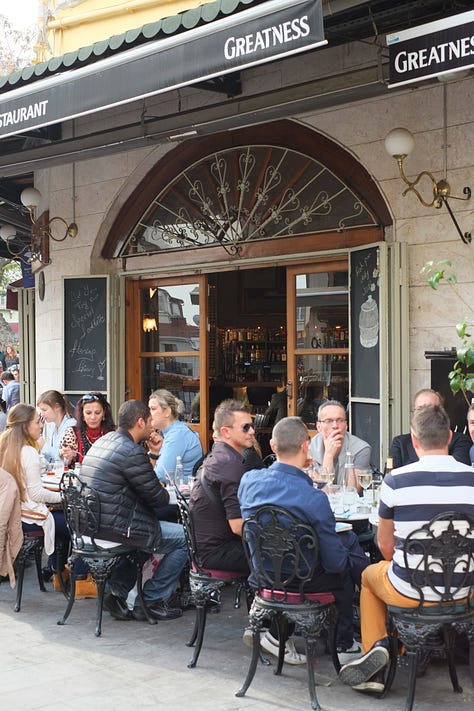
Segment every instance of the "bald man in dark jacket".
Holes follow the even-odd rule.
[[[151,417],[148,407],[140,401],[130,400],[121,405],[118,415],[118,430],[105,435],[94,443],[84,458],[81,469],[81,479],[97,491],[100,502],[100,519],[95,538],[118,544],[134,547],[147,553],[156,553],[164,556],[151,579],[146,582],[143,589],[145,602],[151,615],[161,620],[178,618],[182,613],[181,609],[168,607],[167,601],[176,589],[180,574],[187,560],[187,551],[182,525],[158,520],[157,510],[169,503],[169,495],[158,480],[145,450],[141,443],[149,438],[151,431]],[[131,614],[124,600],[135,582],[134,567],[128,561],[123,560],[114,568],[110,581],[111,593],[103,604],[116,619],[144,618],[144,612],[136,608]]]

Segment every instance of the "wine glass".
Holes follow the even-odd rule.
[[[332,484],[334,480],[334,471],[332,471],[326,467],[320,466],[315,468],[314,480],[318,488],[323,488],[328,485]]]
[[[357,471],[358,481],[359,485],[364,489],[364,499],[366,499],[366,495],[367,489],[371,486],[373,478],[373,472],[369,469],[362,469]]]

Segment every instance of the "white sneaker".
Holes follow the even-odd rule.
[[[389,651],[381,646],[373,648],[359,659],[351,662],[342,667],[339,673],[339,678],[341,682],[354,688],[361,691],[378,691],[373,686],[368,684],[377,673],[386,667],[389,662]],[[378,679],[373,680],[377,683]]]
[[[361,644],[355,641],[354,640],[351,647],[343,650],[338,648],[338,655],[339,663],[342,665],[349,663],[362,657],[362,651]]]
[[[306,657],[304,654],[298,653],[294,645],[294,641],[290,638],[286,642],[284,658],[284,662],[291,665],[301,665],[306,664]],[[260,645],[266,651],[277,657],[279,652],[279,643],[268,631],[265,634],[261,636]]]

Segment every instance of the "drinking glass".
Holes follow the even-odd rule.
[[[357,471],[358,482],[360,486],[364,489],[364,501],[367,497],[367,491],[369,487],[370,487],[372,483],[373,477],[372,471],[369,469],[361,469]]]
[[[334,472],[323,466],[315,467],[315,473],[313,479],[318,488],[323,488],[334,481]]]
[[[328,495],[329,501],[331,508],[335,515],[340,515],[344,513],[343,498],[343,493],[341,485],[329,484],[328,487]]]

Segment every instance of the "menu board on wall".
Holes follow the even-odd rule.
[[[351,254],[350,286],[351,334],[351,396],[359,398],[380,398],[380,342],[379,321],[380,311],[379,266],[379,247],[371,247],[366,249],[354,250]]]
[[[64,278],[64,391],[83,393],[93,390],[98,391],[107,391],[107,277],[77,277],[79,278]]]

